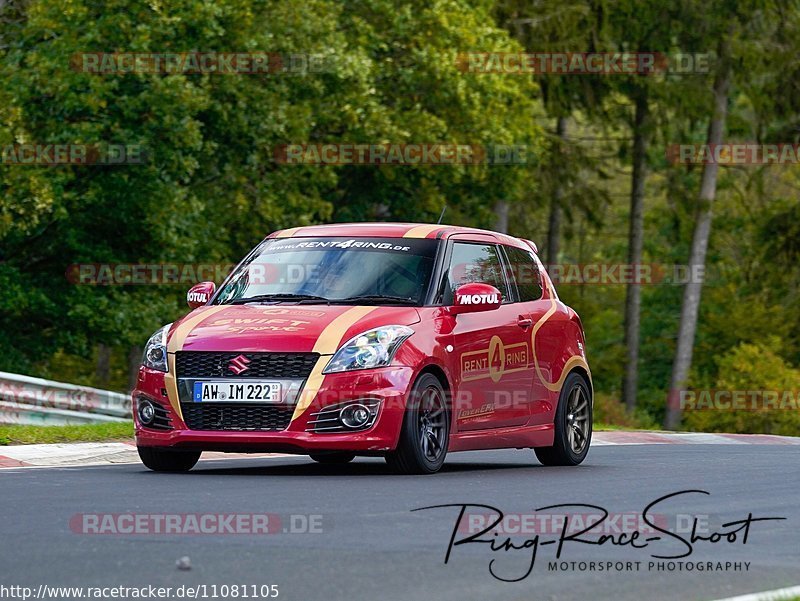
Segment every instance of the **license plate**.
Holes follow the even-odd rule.
[[[247,402],[280,403],[282,399],[281,394],[281,386],[279,382],[256,382],[244,380],[229,380],[222,382],[194,382],[193,398],[194,402]]]

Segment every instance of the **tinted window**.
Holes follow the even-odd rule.
[[[428,287],[438,241],[429,239],[363,238],[299,238],[271,239],[262,244],[234,273],[217,298],[216,303],[225,303],[260,295],[293,294],[320,296],[333,301],[363,295],[394,296],[421,304]]]
[[[541,298],[542,292],[539,269],[537,264],[534,259],[532,253],[515,247],[504,246],[510,265],[511,275],[516,283],[519,299],[522,302],[537,300]]]
[[[496,246],[490,244],[468,243],[456,242],[453,247],[450,265],[445,275],[445,282],[443,298],[444,304],[449,305],[453,304],[453,295],[455,290],[463,284],[476,282],[489,284],[495,287],[501,292],[504,303],[508,298],[508,292],[500,260]]]

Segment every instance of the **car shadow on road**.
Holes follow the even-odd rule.
[[[311,461],[307,463],[295,460],[283,464],[271,459],[269,464],[259,463],[257,459],[252,459],[250,465],[225,466],[225,460],[217,461],[200,462],[187,476],[231,475],[252,476],[258,475],[271,476],[305,477],[312,476],[328,477],[335,476],[384,476],[399,477],[384,461],[356,461],[343,465],[322,465]],[[457,474],[468,472],[493,472],[513,470],[518,471],[543,468],[545,467],[535,462],[528,463],[506,462],[469,462],[457,461],[445,463],[438,475]],[[552,467],[546,471],[554,471]]]

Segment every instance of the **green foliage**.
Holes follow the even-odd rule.
[[[56,426],[8,425],[0,425],[0,446],[7,445],[30,444],[49,444],[75,442],[96,442],[122,440],[133,440],[133,421],[128,422],[115,422],[95,424]]]
[[[780,338],[771,336],[758,343],[741,343],[720,358],[718,374],[713,386],[713,391],[739,394],[745,403],[745,393],[761,391],[777,393],[777,403],[784,404],[783,408],[758,408],[754,410],[730,410],[725,407],[686,412],[684,422],[689,428],[704,431],[746,433],[769,433],[783,435],[796,435],[800,429],[800,400],[797,396],[800,379],[800,370],[788,366],[778,353],[782,344]],[[731,397],[725,396],[722,401],[729,401]]]
[[[391,220],[434,221],[447,203],[446,222],[491,227],[497,201],[511,205],[511,232],[545,245],[550,202],[558,189],[565,218],[559,263],[622,264],[627,256],[633,100],[645,94],[651,107],[643,262],[667,266],[686,263],[696,214],[701,165],[669,165],[665,150],[670,143],[703,143],[708,128],[712,73],[580,76],[479,74],[459,72],[455,59],[460,52],[570,52],[605,51],[712,52],[721,36],[730,36],[735,61],[726,140],[797,143],[800,19],[797,1],[582,2],[567,5],[551,0],[411,0],[310,0],[301,5],[270,0],[180,1],[139,3],[128,0],[34,0],[0,2],[0,144],[121,142],[146,147],[146,161],[138,166],[0,166],[0,369],[96,385],[94,362],[97,344],[113,346],[110,388],[125,389],[128,353],[158,327],[184,314],[184,286],[73,286],[64,275],[76,263],[233,263],[273,229],[327,221]],[[690,383],[693,388],[797,386],[800,361],[799,175],[794,166],[721,167]],[[665,281],[643,286],[638,413],[628,417],[616,406],[625,355],[623,331],[624,284],[562,285],[558,294],[582,315],[601,419],[625,426],[648,425],[663,418],[683,291],[678,282]],[[323,142],[521,144],[534,160],[528,165],[317,166],[280,164],[273,159],[279,145]],[[323,72],[261,75],[91,74],[70,69],[72,56],[81,52],[256,51],[324,56]],[[799,433],[798,424],[787,417],[755,414],[728,416],[718,424],[706,413],[687,416],[687,427]],[[569,116],[566,138],[552,134],[557,117]]]
[[[457,48],[514,48],[506,32],[492,25],[486,6],[454,1],[413,4],[375,0],[344,6],[331,0],[310,0],[299,10],[288,2],[229,0],[212,3],[186,0],[165,6],[116,0],[100,4],[82,0],[47,0],[5,8],[17,17],[0,46],[0,143],[118,143],[143,145],[147,153],[142,165],[45,167],[0,165],[0,329],[0,370],[37,372],[58,349],[87,357],[98,342],[125,348],[141,344],[153,330],[183,313],[184,286],[75,286],[64,278],[69,265],[80,263],[234,262],[273,229],[323,221],[375,218],[430,221],[448,203],[452,220],[490,225],[493,199],[517,201],[527,192],[526,167],[490,168],[486,165],[373,167],[331,167],[283,165],[272,160],[278,144],[323,142],[525,144],[535,157],[541,133],[530,121],[535,86],[524,79],[466,77],[456,69]],[[319,73],[252,75],[211,75],[139,73],[97,75],[70,69],[72,55],[83,52],[181,52],[190,51],[250,51],[323,56],[328,67]]]
[[[657,423],[649,414],[642,410],[638,410],[632,414],[628,412],[623,404],[619,402],[618,398],[604,393],[595,395],[593,410],[593,418],[596,430],[631,429],[657,429]]]
[[[494,25],[487,10],[454,0],[404,3],[368,0],[349,3],[342,20],[351,43],[365,45],[371,64],[374,88],[368,98],[381,102],[384,119],[380,129],[355,131],[356,141],[405,143],[438,141],[488,145],[527,145],[527,156],[533,160],[540,151],[542,132],[533,122],[535,85],[523,78],[491,77],[460,72],[457,68],[458,51],[503,51],[520,50],[507,33]],[[434,165],[415,168],[382,167],[378,169],[355,166],[342,169],[335,215],[340,220],[372,220],[378,217],[391,220],[434,221],[447,203],[447,221],[490,226],[494,219],[491,210],[497,200],[519,201],[527,192],[529,172],[522,166],[461,165],[449,168]]]

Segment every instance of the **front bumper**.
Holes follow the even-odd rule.
[[[381,454],[396,448],[405,410],[405,401],[412,385],[415,373],[411,367],[391,367],[326,375],[319,390],[311,403],[300,415],[293,418],[286,429],[250,431],[228,430],[206,430],[190,429],[167,395],[163,373],[141,367],[136,389],[132,392],[136,442],[138,446],[232,452],[281,452],[305,454],[324,451],[349,451],[364,454]],[[327,433],[307,431],[313,413],[330,406],[364,399],[380,400],[377,418],[369,429],[355,432]],[[136,407],[140,398],[145,398],[164,407],[169,417],[171,429],[153,429],[142,426],[136,414]]]

